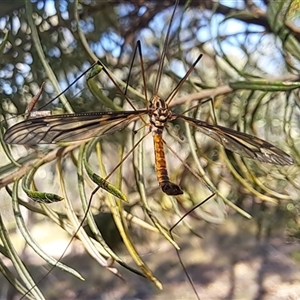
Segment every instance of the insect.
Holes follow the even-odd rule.
[[[163,99],[159,97],[159,88],[163,70],[164,59],[166,55],[166,50],[168,46],[171,25],[178,2],[177,0],[175,6],[170,24],[167,33],[155,83],[152,97],[148,108],[144,109],[127,111],[93,112],[45,116],[28,119],[17,124],[8,129],[4,136],[5,142],[9,144],[20,144],[27,145],[48,144],[60,142],[69,142],[88,139],[103,135],[108,135],[125,128],[128,124],[145,116],[148,116],[149,122],[149,129],[152,133],[154,145],[155,165],[159,185],[163,192],[172,196],[183,194],[183,192],[179,185],[170,181],[168,174],[164,150],[163,133],[167,123],[178,119],[188,123],[193,126],[199,131],[217,141],[227,149],[240,155],[249,158],[257,160],[261,162],[282,165],[289,165],[293,164],[293,158],[282,150],[267,142],[254,136],[221,126],[213,125],[203,121],[189,117],[183,114],[177,114],[171,111],[169,106],[183,84],[201,58],[201,54],[197,59],[167,98]]]

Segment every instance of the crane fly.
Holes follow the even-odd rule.
[[[200,59],[202,55],[199,56],[175,88],[165,100],[159,97],[158,93],[163,70],[164,61],[168,47],[170,31],[176,8],[179,1],[176,0],[175,6],[167,32],[152,96],[149,107],[145,109],[126,111],[92,112],[46,116],[28,119],[17,124],[8,129],[4,136],[5,142],[11,144],[35,145],[40,144],[48,144],[62,142],[71,142],[111,134],[124,128],[130,123],[146,116],[149,118],[149,129],[153,136],[154,145],[155,165],[159,185],[164,193],[173,196],[184,194],[179,185],[170,181],[168,174],[164,149],[164,142],[162,136],[167,123],[177,120],[181,120],[193,126],[199,131],[215,140],[227,149],[240,155],[249,158],[257,160],[261,162],[279,165],[289,165],[293,164],[293,158],[282,150],[267,142],[254,136],[225,127],[211,124],[182,114],[176,114],[169,109],[169,105]],[[120,87],[114,82],[119,91],[121,91]],[[123,94],[126,100],[130,101],[124,93]],[[113,80],[107,71],[106,74]],[[145,76],[143,76],[144,84],[145,86]],[[99,62],[100,66],[101,64],[105,71],[105,67]]]

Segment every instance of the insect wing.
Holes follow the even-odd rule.
[[[29,119],[21,122],[13,126],[7,130],[4,136],[5,142],[11,144],[22,144],[26,145],[47,144],[59,142],[72,142],[87,139],[98,136],[109,134],[122,129],[127,126],[131,122],[136,120],[141,116],[147,113],[146,109],[137,111],[111,112],[93,112],[89,113],[67,114],[49,116]]]
[[[211,125],[205,122],[181,115],[176,115],[176,118],[181,119],[196,127],[198,131],[199,131],[212,138],[221,144],[227,149],[240,155],[244,157],[255,159],[262,162],[280,165],[290,165],[294,162],[292,157],[287,154],[283,151],[271,144],[263,140],[245,133],[239,132],[232,129],[216,125]]]

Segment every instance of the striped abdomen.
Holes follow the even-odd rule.
[[[183,194],[183,192],[180,187],[176,184],[172,183],[169,178],[166,163],[163,141],[161,134],[156,132],[153,132],[154,147],[155,155],[155,165],[158,181],[162,191],[168,195],[174,196]]]

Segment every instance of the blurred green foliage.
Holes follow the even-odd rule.
[[[23,233],[27,241],[32,239],[29,228],[36,223],[50,222],[52,227],[61,227],[72,236],[82,224],[86,228],[77,233],[87,252],[101,265],[120,277],[119,268],[110,265],[111,259],[152,281],[160,288],[161,284],[137,253],[135,233],[141,230],[163,236],[176,248],[178,243],[169,236],[168,229],[185,212],[211,194],[206,185],[212,186],[217,196],[189,216],[212,223],[222,223],[226,215],[238,212],[245,216],[257,219],[258,236],[265,226],[271,231],[275,223],[287,225],[295,238],[299,235],[299,59],[299,33],[293,30],[299,16],[290,14],[290,8],[295,2],[261,2],[259,6],[240,7],[241,3],[233,0],[230,7],[208,1],[199,5],[197,1],[191,1],[184,8],[185,1],[180,1],[170,33],[170,42],[166,49],[166,60],[159,90],[160,97],[167,97],[200,53],[205,54],[172,103],[172,109],[178,113],[197,108],[188,113],[196,118],[246,132],[266,140],[290,154],[296,162],[293,166],[276,166],[242,158],[225,150],[213,141],[180,122],[168,126],[165,140],[182,161],[167,150],[170,177],[180,185],[186,194],[173,198],[166,196],[159,190],[154,167],[152,141],[150,136],[129,155],[136,142],[148,131],[133,125],[111,136],[105,136],[88,144],[84,142],[73,145],[46,146],[38,150],[15,145],[8,148],[3,144],[0,172],[0,186],[6,199],[4,212],[9,211],[10,202],[14,203],[14,215],[19,227],[29,227]],[[99,59],[105,64],[122,90],[129,84],[127,95],[137,109],[146,107],[144,91],[151,96],[172,10],[172,1],[74,1],[61,1],[5,2],[0,12],[1,22],[0,88],[1,92],[0,110],[3,120],[1,130],[20,120],[27,106],[42,84],[46,82],[45,89],[36,106],[41,107],[59,94],[58,85],[63,90]],[[95,89],[101,91],[100,97],[94,97],[83,77],[65,92],[66,100],[56,100],[43,109],[80,112],[112,110],[100,99],[111,99],[111,107],[131,109],[123,96],[103,71],[93,81]],[[24,268],[11,247],[5,227],[14,228],[14,219],[4,215],[1,221],[4,248],[0,250],[14,265],[24,284],[13,280],[14,276],[3,267],[2,271],[23,295],[34,283]],[[83,161],[94,167],[89,176],[105,178],[125,194],[128,204],[114,197],[115,193],[101,190],[92,197],[92,209],[88,204],[95,185],[87,176]],[[61,203],[48,205],[29,202],[17,180],[22,178],[33,192],[52,193],[64,198]],[[115,239],[122,240],[138,267],[128,266],[109,245],[115,245]],[[137,40],[141,41],[145,76],[148,87],[143,87],[141,61],[138,55],[130,66]],[[24,217],[19,211],[19,204],[35,217],[19,223]],[[57,267],[52,258],[46,259],[39,246],[33,239],[35,251],[49,263]],[[112,234],[104,233],[108,227],[107,214],[114,220]],[[42,294],[37,287],[30,292],[32,298],[41,298]],[[127,158],[116,171],[115,166],[128,154]],[[193,168],[198,178],[191,173],[187,165]],[[104,217],[102,221],[98,219],[102,212]],[[84,215],[88,220],[81,221]]]

